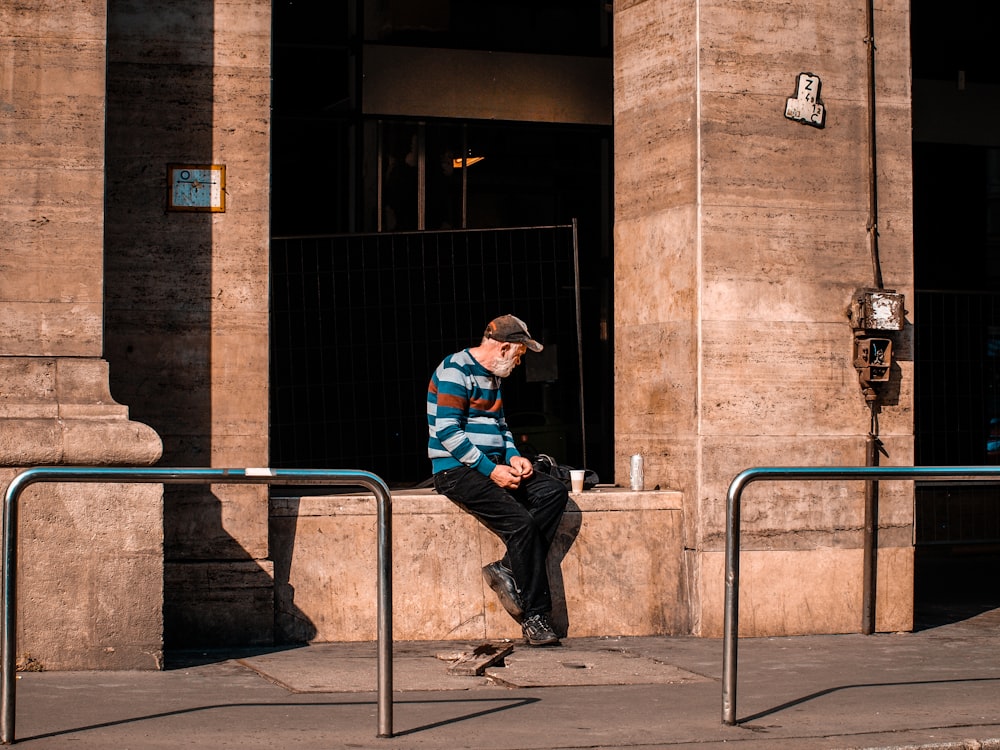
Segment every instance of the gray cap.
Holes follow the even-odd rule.
[[[496,318],[488,324],[484,336],[500,342],[524,344],[529,350],[540,353],[543,349],[543,345],[531,338],[526,325],[522,320],[513,315],[508,314]]]

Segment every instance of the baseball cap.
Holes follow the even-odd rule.
[[[484,336],[500,342],[524,344],[529,350],[540,353],[543,349],[542,344],[532,339],[525,323],[514,315],[507,314],[496,318],[488,324]]]

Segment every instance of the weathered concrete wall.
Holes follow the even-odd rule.
[[[102,223],[105,0],[76,3],[69,9],[57,9],[56,5],[39,0],[0,6],[0,66],[0,118],[4,147],[0,157],[0,208],[5,221],[0,259],[0,350],[3,355],[100,357],[102,342]]]
[[[686,543],[690,552],[692,632],[708,636],[720,634],[726,488],[738,471],[756,465],[862,465],[870,418],[851,360],[852,333],[846,314],[853,289],[874,286],[868,235],[867,85],[865,3],[759,2],[737,5],[720,1],[650,0],[615,4],[616,475],[626,477],[629,454],[646,456],[646,484],[681,489],[685,498]],[[755,590],[755,610],[742,625],[751,635],[840,631],[860,628],[862,486],[813,483],[769,486],[747,496],[743,580]],[[880,251],[885,285],[912,297],[908,3],[890,0],[876,4]],[[905,630],[912,623],[912,489],[898,483],[882,486],[880,628]],[[910,330],[894,335],[898,363],[884,392],[879,422],[890,464],[912,464],[912,359]],[[785,118],[785,99],[795,95],[797,74],[820,75],[827,118],[822,130]],[[845,580],[831,581],[824,571],[835,572]]]
[[[20,467],[57,464],[151,464],[160,456],[160,439],[148,426],[129,420],[128,409],[111,398],[107,363],[102,358],[104,145],[106,12],[103,0],[64,5],[40,1],[0,5],[0,204],[4,232],[0,233],[0,460],[0,490],[4,490]],[[20,505],[16,658],[44,668],[155,668],[160,664],[162,644],[162,492],[158,486],[76,485],[38,484],[22,493]]]
[[[20,497],[17,646],[15,654],[19,667],[31,669],[159,669],[162,665],[162,488],[158,485],[86,484],[39,483],[26,489]],[[0,486],[5,488],[16,472],[0,468]]]
[[[682,531],[679,493],[671,492],[634,493],[620,490],[572,493],[548,560],[555,626],[573,637],[616,635],[664,635],[685,633],[687,618],[675,605],[681,598]],[[370,497],[341,495],[272,498],[272,545],[277,586],[277,639],[290,642],[373,640],[376,636],[377,586],[376,502]],[[399,640],[521,638],[520,628],[505,612],[482,578],[481,567],[503,556],[503,544],[473,518],[445,498],[425,489],[393,493],[393,633]]]
[[[112,389],[136,417],[153,426],[163,438],[165,466],[264,466],[268,460],[268,274],[270,3],[253,0],[113,0],[109,10],[106,281],[107,355],[112,365]],[[260,486],[217,486],[211,489],[171,486],[166,490],[164,518],[167,646],[270,642],[273,632],[271,564],[267,559],[267,488]],[[169,163],[226,165],[226,209],[223,214],[166,212],[166,170]]]

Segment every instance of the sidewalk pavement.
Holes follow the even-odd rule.
[[[620,748],[774,749],[851,748],[1000,749],[1000,608],[957,622],[912,633],[739,639],[736,727],[722,724],[722,641],[687,637],[566,639],[561,647],[532,649],[516,642],[514,652],[482,677],[449,675],[447,659],[479,644],[462,642],[394,643],[393,738],[377,738],[376,644],[322,644],[278,650],[173,655],[163,672],[46,672],[21,674],[16,684],[16,745],[31,748],[142,750],[166,748],[422,749],[533,750]]]

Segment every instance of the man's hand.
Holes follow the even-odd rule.
[[[511,459],[510,464],[513,469],[522,479],[531,476],[533,472],[533,466],[530,460],[522,456],[516,456]]]
[[[518,489],[522,476],[513,466],[503,465],[497,465],[490,475],[490,479],[501,488],[508,489]]]

